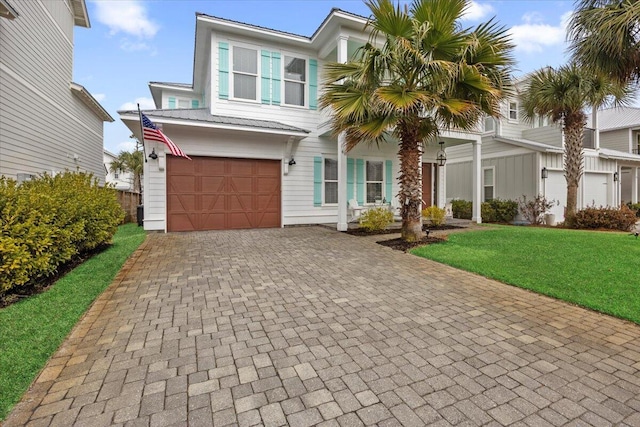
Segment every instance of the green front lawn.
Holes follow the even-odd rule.
[[[597,232],[529,227],[497,226],[486,230],[452,234],[446,243],[425,246],[412,250],[414,254],[507,283],[625,319],[640,323],[640,240],[628,233]]]
[[[4,419],[40,371],[96,297],[110,284],[126,260],[144,240],[146,232],[135,224],[128,224],[120,227],[114,237],[113,245],[85,262],[60,279],[47,291],[0,310],[0,420]]]

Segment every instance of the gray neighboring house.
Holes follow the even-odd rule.
[[[74,26],[90,28],[85,0],[35,1],[0,0],[0,175],[23,181],[43,172],[56,173],[67,170],[93,173],[103,185],[105,181],[105,170],[103,162],[103,125],[105,121],[113,123],[113,119],[84,87],[72,81],[74,38]]]
[[[503,102],[500,120],[486,118],[481,131],[482,169],[481,173],[482,201],[498,198],[516,200],[525,195],[530,199],[539,194],[560,203],[551,210],[557,221],[563,221],[566,204],[566,183],[563,170],[563,137],[561,127],[550,123],[545,119],[539,118],[530,123],[523,120],[518,97]],[[638,202],[638,171],[640,164],[638,145],[640,130],[640,109],[628,109],[624,115],[627,120],[621,120],[622,110],[600,110],[596,115],[596,124],[589,118],[584,141],[584,172],[578,192],[578,209],[590,206],[617,206],[628,201]],[[447,147],[446,184],[447,203],[454,199],[472,200],[472,149],[468,146]]]

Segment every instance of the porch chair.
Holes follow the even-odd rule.
[[[357,201],[356,199],[350,199],[348,202],[348,207],[351,213],[351,217],[350,222],[353,222],[359,218],[361,214],[364,209],[364,207],[360,206]]]

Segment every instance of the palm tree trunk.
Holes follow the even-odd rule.
[[[402,222],[401,235],[402,239],[409,242],[413,242],[419,240],[423,237],[421,212],[422,188],[420,164],[421,148],[421,144],[417,130],[418,126],[412,126],[409,124],[400,125],[401,140],[398,155],[400,162],[400,172],[399,181],[400,185],[399,200],[401,204],[401,210]]]
[[[585,119],[583,115],[581,117],[569,116],[565,117],[564,130],[565,139],[564,160],[565,177],[567,184],[567,204],[565,214],[565,221],[569,226],[573,223],[577,209],[577,196],[579,183],[583,172],[583,131],[585,124]]]

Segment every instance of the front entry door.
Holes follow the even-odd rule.
[[[422,191],[423,209],[432,206],[434,201],[434,195],[433,188],[434,190],[433,179],[433,163],[422,163]]]

